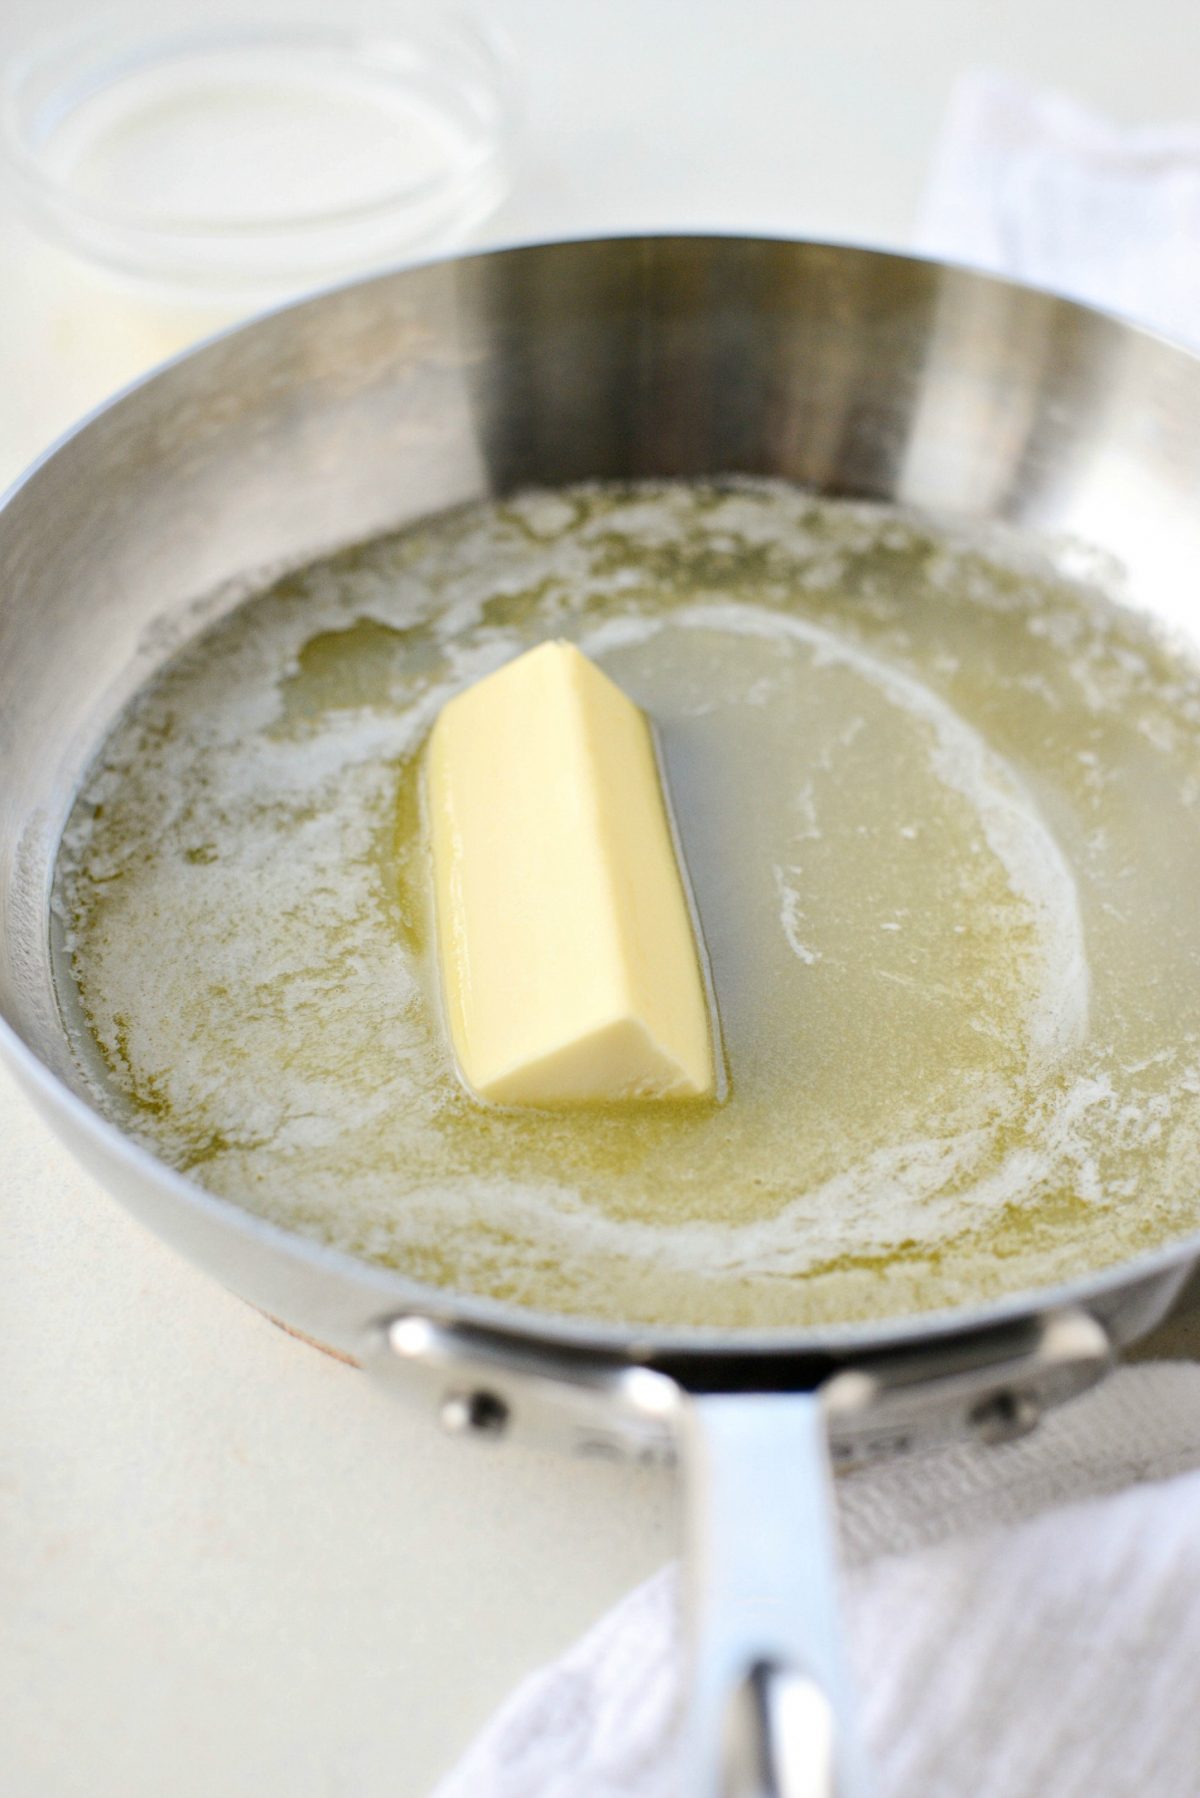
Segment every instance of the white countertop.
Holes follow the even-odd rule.
[[[262,1798],[418,1798],[512,1684],[672,1551],[675,1497],[665,1477],[453,1443],[379,1394],[357,1373],[284,1335],[146,1237],[74,1166],[0,1070],[0,1692],[0,1789],[18,1798]],[[498,0],[526,67],[531,117],[525,163],[514,196],[480,236],[496,239],[610,228],[714,225],[903,244],[954,73],[976,63],[1062,86],[1128,122],[1200,115],[1200,9],[1184,0],[843,0],[820,8],[785,0]],[[0,477],[8,477],[86,407],[206,325],[132,301],[29,235],[0,189]],[[4,34],[87,16],[84,0],[7,0]]]

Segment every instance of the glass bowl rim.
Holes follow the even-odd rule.
[[[519,110],[514,60],[507,38],[490,20],[486,25],[461,11],[418,20],[401,16],[394,26],[367,27],[299,17],[269,22],[229,19],[156,31],[96,22],[74,33],[58,33],[33,43],[10,60],[0,83],[0,125],[11,164],[34,195],[55,210],[148,242],[166,239],[220,240],[274,237],[317,232],[388,217],[470,188],[490,170],[500,168],[519,127]],[[453,166],[409,182],[400,181],[368,199],[260,216],[193,213],[175,216],[159,207],[146,207],[86,197],[72,180],[50,171],[23,115],[30,86],[64,56],[93,54],[92,66],[72,76],[56,100],[60,116],[136,69],[221,51],[277,47],[356,53],[378,73],[389,73],[379,51],[391,45],[440,52],[442,70],[451,74],[457,91],[466,92],[467,78],[487,103],[474,152]]]

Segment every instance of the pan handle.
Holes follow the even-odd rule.
[[[870,1789],[852,1714],[852,1695],[842,1640],[833,1502],[825,1425],[818,1395],[803,1393],[692,1394],[681,1425],[687,1500],[688,1564],[693,1663],[686,1791],[693,1798],[865,1798]]]

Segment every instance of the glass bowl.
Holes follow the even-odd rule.
[[[9,153],[40,223],[72,249],[130,277],[208,297],[279,293],[449,244],[490,213],[507,188],[518,115],[511,59],[495,35],[462,16],[347,7],[331,19],[240,10],[222,22],[109,25],[30,49],[10,63],[3,86],[3,125]]]

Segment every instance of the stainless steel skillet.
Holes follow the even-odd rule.
[[[827,1460],[850,1461],[968,1432],[1000,1439],[1100,1377],[1116,1352],[1162,1320],[1200,1259],[1200,1231],[1136,1262],[1095,1272],[1082,1256],[1078,1281],[982,1308],[809,1332],[650,1331],[541,1315],[423,1286],[266,1225],[160,1166],[91,1110],[72,1061],[52,982],[48,897],[58,835],[80,774],[118,708],[180,642],[250,588],[255,576],[457,502],[535,482],[740,471],[781,475],[825,492],[881,498],[1078,539],[1120,563],[1137,604],[1200,633],[1200,362],[1130,327],[1064,302],[952,268],[857,250],[761,240],[665,238],[551,245],[448,261],[351,286],[251,324],[170,365],[97,414],[27,475],[0,511],[0,1050],[61,1135],[136,1215],[246,1299],[313,1338],[361,1357],[455,1432],[554,1442],[576,1453],[683,1458],[691,1498],[696,1634],[693,1792],[859,1795],[866,1784],[847,1719],[826,1496]]]

